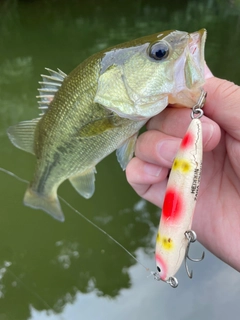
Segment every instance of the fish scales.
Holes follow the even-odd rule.
[[[24,196],[24,203],[31,207],[41,209],[62,222],[64,218],[57,195],[58,186],[64,181],[68,179],[79,194],[89,199],[94,193],[95,167],[100,161],[113,151],[117,149],[117,159],[124,170],[133,155],[137,136],[140,128],[153,116],[159,113],[170,103],[176,103],[190,108],[199,98],[204,80],[204,45],[207,32],[203,29],[194,33],[172,30],[130,41],[102,51],[88,58],[77,67],[68,75],[64,74],[61,70],[55,71],[48,69],[50,76],[43,76],[42,89],[40,89],[40,107],[42,114],[39,118],[23,122],[8,129],[9,138],[15,146],[36,155],[36,167],[33,178]]]
[[[38,161],[35,176],[31,185],[32,189],[37,190],[39,182],[44,183],[44,189],[46,194],[52,190],[54,182],[50,177],[52,175],[61,181],[65,180],[69,177],[80,171],[84,171],[97,163],[104,157],[116,149],[124,138],[126,133],[131,136],[139,129],[139,122],[132,126],[132,120],[121,118],[102,106],[93,102],[96,93],[98,77],[96,76],[100,70],[100,58],[99,62],[89,65],[88,61],[74,70],[69,76],[70,82],[67,77],[56,94],[48,111],[48,116],[41,119],[37,127],[35,140],[41,142],[35,151]],[[99,123],[96,129],[96,134],[90,130],[94,121]],[[52,166],[55,156],[58,155],[58,165]],[[47,169],[47,173],[45,179],[39,179]],[[44,129],[51,127],[51,132],[48,131],[43,135]],[[101,119],[109,119],[109,123],[103,122],[101,123]],[[103,147],[98,152],[96,157],[96,150],[99,146]],[[89,163],[89,159],[94,159],[95,164]],[[104,130],[108,124],[112,130]],[[119,127],[124,129],[122,137]],[[56,108],[58,113],[57,118],[55,122],[56,112]],[[87,108],[81,108],[81,106],[87,106]],[[51,147],[54,142],[54,148]]]

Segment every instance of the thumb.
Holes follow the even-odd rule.
[[[240,140],[240,91],[240,87],[236,85],[232,82],[214,77],[209,77],[206,81],[204,88],[207,93],[206,103],[204,107],[204,111],[207,116],[216,122],[227,132],[236,139]]]

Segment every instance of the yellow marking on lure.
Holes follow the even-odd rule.
[[[174,161],[172,168],[172,170],[178,170],[182,172],[183,173],[188,173],[191,169],[192,168],[191,164],[188,160],[176,158]]]
[[[161,245],[163,249],[168,250],[172,250],[174,246],[173,241],[170,237],[162,236],[161,237],[159,232],[158,231],[157,237],[156,239],[157,243]]]

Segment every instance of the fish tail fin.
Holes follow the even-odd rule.
[[[43,195],[39,193],[36,192],[29,187],[26,191],[23,202],[27,206],[32,207],[30,208],[40,209],[46,212],[52,216],[54,218],[62,222],[64,221],[64,217],[57,194],[53,192],[48,195]]]

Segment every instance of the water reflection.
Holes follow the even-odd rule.
[[[48,313],[31,308],[31,316],[28,320],[44,320],[91,319],[103,320],[108,319],[114,319],[118,320],[125,319],[157,319],[160,315],[163,320],[182,319],[188,320],[195,319],[226,319],[229,313],[237,318],[239,313],[239,307],[232,295],[224,294],[230,291],[234,296],[238,297],[240,293],[240,288],[234,284],[239,283],[239,274],[235,272],[229,267],[221,263],[214,263],[210,268],[210,270],[206,269],[206,260],[200,268],[194,268],[194,278],[190,281],[182,268],[179,275],[180,286],[175,290],[162,283],[156,282],[151,278],[148,278],[140,266],[136,265],[132,266],[129,270],[132,286],[131,290],[122,289],[120,295],[115,299],[108,300],[103,298],[96,299],[94,291],[87,294],[77,293],[75,299],[74,305],[67,304],[60,316],[53,313]],[[151,258],[143,253],[141,249],[137,252],[138,258],[151,266]],[[214,262],[214,257],[208,252],[207,263],[209,265]],[[201,252],[202,248],[196,245],[194,253]],[[209,280],[203,281],[204,278]]]
[[[33,68],[32,57],[18,57],[11,59],[5,59],[1,64],[0,60],[0,93],[1,91],[0,102],[1,106],[0,111],[0,136],[6,135],[6,124],[13,120],[16,121],[23,116],[27,107],[29,103],[28,87],[31,80]],[[14,95],[12,90],[15,91]],[[29,100],[31,101],[33,97]]]
[[[198,265],[194,265],[194,281],[188,280],[184,270],[179,273],[180,286],[176,291],[147,277],[145,269],[108,238],[65,207],[66,223],[58,223],[43,213],[23,206],[22,202],[25,186],[0,172],[1,227],[0,238],[0,320],[83,319],[116,319],[121,318],[142,319],[160,317],[167,319],[217,318],[221,320],[230,315],[234,316],[239,309],[236,299],[239,294],[238,275],[208,253],[205,261]],[[35,118],[38,114],[36,99],[38,83],[45,67],[60,68],[67,73],[89,55],[111,45],[147,34],[173,28],[194,31],[206,26],[208,33],[206,52],[207,60],[214,73],[240,83],[239,70],[240,66],[239,53],[239,1],[173,1],[169,2],[149,1],[88,1],[57,1],[37,1],[33,2],[15,1],[1,1],[0,7],[0,165],[28,179],[33,175],[34,157],[12,147],[5,134],[7,127],[22,120]],[[114,155],[104,160],[98,167],[96,193],[91,200],[83,200],[66,182],[60,189],[60,194],[89,218],[113,236],[148,267],[154,268],[153,256],[155,231],[159,218],[159,210],[139,199],[127,184]],[[202,249],[194,246],[197,256]]]
[[[78,247],[78,243],[76,242],[70,242],[63,240],[56,242],[56,245],[59,249],[59,253],[56,258],[53,259],[53,263],[58,263],[63,267],[61,268],[67,269],[69,268],[71,264],[71,260],[79,258],[79,252],[77,251]]]

